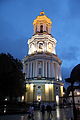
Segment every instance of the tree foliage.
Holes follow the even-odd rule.
[[[74,82],[80,82],[80,64],[79,64],[73,68],[71,72],[70,77]]]
[[[73,107],[73,112],[74,120],[76,120],[76,110],[74,96],[74,90],[76,89],[74,85],[75,81],[76,82],[80,84],[80,64],[79,64],[73,68],[70,75],[70,76],[71,77],[64,80],[72,85],[68,87],[67,91],[68,95],[70,91],[72,91],[72,95]]]
[[[74,84],[75,82],[80,83],[80,64],[79,64],[73,68],[70,75],[70,78],[65,79],[66,82]]]
[[[17,59],[14,59],[13,56],[9,55],[11,54],[6,54],[2,53],[1,55],[0,53],[0,96],[4,98],[5,97],[7,96],[11,98],[14,97],[22,96],[24,92],[25,89],[24,84],[24,76],[22,72],[22,67],[23,69],[21,61]]]

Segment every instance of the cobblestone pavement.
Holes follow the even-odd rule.
[[[53,110],[51,114],[47,113],[47,112],[46,110],[44,114],[43,115],[41,111],[39,111],[39,110],[34,112],[34,117],[33,115],[34,120],[71,120],[72,114],[72,108],[68,108],[60,109],[57,107],[57,108],[54,112]],[[0,116],[0,120],[32,120],[32,118],[28,118],[28,114],[23,114],[25,115],[8,115]]]

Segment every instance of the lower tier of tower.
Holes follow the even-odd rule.
[[[54,54],[42,53],[37,53],[31,56],[26,56],[23,61],[23,73],[25,73],[25,78],[35,78],[40,77],[43,78],[41,77],[48,78],[55,78],[58,82],[58,80],[62,81],[61,70],[61,62],[59,58],[55,55]]]
[[[26,84],[26,89],[25,98],[25,102],[31,102],[31,103],[36,101],[41,102],[55,102],[57,104],[61,103],[61,102],[59,98],[63,96],[63,85],[59,84],[54,84],[48,83],[50,84],[46,83],[45,84],[43,83],[29,83],[31,84]]]

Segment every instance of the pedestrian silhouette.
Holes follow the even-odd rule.
[[[41,107],[42,116],[42,120],[44,120],[45,108],[45,106],[43,104]]]

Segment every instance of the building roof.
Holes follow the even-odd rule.
[[[47,17],[43,11],[39,13],[41,14],[40,15],[36,17],[37,18],[33,21],[33,25],[37,24],[41,22],[48,23],[48,24],[52,24],[52,21]]]

